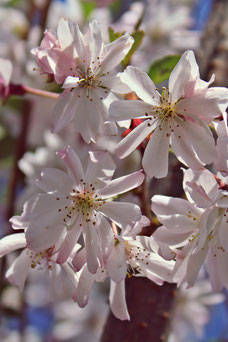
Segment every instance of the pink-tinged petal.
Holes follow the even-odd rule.
[[[108,111],[103,102],[97,96],[95,88],[91,92],[91,98],[87,98],[87,92],[84,88],[80,90],[80,96],[77,100],[78,105],[74,121],[74,126],[76,131],[79,132],[86,143],[90,143],[92,139],[95,143],[98,134],[100,130],[100,126],[105,119],[106,121],[107,117]],[[78,90],[76,88],[75,92]],[[96,113],[94,116],[94,111]]]
[[[57,30],[58,41],[60,46],[62,50],[68,49],[70,45],[71,46],[73,42],[73,38],[72,33],[70,29],[70,24],[68,20],[62,17],[59,21],[58,23]]]
[[[222,290],[223,286],[222,282],[220,278],[218,265],[218,258],[214,256],[215,253],[214,248],[212,248],[208,250],[208,253],[206,259],[206,268],[209,275],[210,282],[212,287],[212,290],[215,292],[219,292]]]
[[[127,224],[131,224],[136,221],[139,221],[141,217],[141,211],[138,205],[130,203],[120,202],[105,202],[100,208],[100,212],[117,224],[119,227],[124,228]]]
[[[156,195],[152,197],[152,204],[151,208],[153,212],[157,215],[172,215],[177,214],[186,215],[190,212],[195,214],[196,215],[200,213],[200,211],[196,209],[193,205],[186,200],[184,199],[170,197],[168,196]]]
[[[121,81],[119,75],[120,77],[121,73],[116,74],[115,72],[104,75],[102,78],[102,83],[105,87],[109,88],[113,92],[121,94],[130,93],[131,91],[131,90],[126,84]]]
[[[126,253],[125,248],[125,244],[124,240],[120,240],[115,245],[110,256],[109,257],[106,263],[106,269],[110,278],[117,283],[121,282],[125,279],[127,270]]]
[[[93,184],[97,190],[98,187],[99,188],[109,182],[113,175],[116,168],[116,166],[109,152],[104,151],[100,151],[92,152],[93,151],[89,152],[89,159],[87,168],[85,174],[85,182],[88,184]]]
[[[80,30],[78,25],[77,24],[73,26],[74,32],[74,45],[76,49],[79,59],[80,60],[82,61],[85,57],[84,53],[85,51],[85,44],[83,35]]]
[[[145,216],[143,214],[140,220],[141,221],[136,222],[135,224],[126,226],[122,232],[121,236],[130,237],[134,237],[139,234],[142,230],[142,228],[150,225],[150,220]]]
[[[118,128],[116,124],[117,123],[107,121],[105,122],[101,125],[101,131],[102,131],[104,135],[109,136],[114,136],[118,135]]]
[[[1,239],[0,240],[0,257],[1,257],[15,250],[20,248],[24,248],[26,246],[26,242],[25,235],[24,233],[16,233],[18,234],[14,234],[6,236]]]
[[[177,260],[174,268],[173,275],[173,282],[177,283],[179,287],[186,279],[186,270],[188,262],[194,248],[195,244],[193,243],[187,243],[189,244],[185,245],[183,249],[179,252],[177,256]]]
[[[147,118],[146,113],[148,113],[151,109],[151,105],[142,101],[138,100],[124,100],[120,101],[116,101],[110,104],[110,111],[108,120],[113,121],[118,121],[131,119],[138,118]]]
[[[80,226],[81,221],[79,216],[74,226],[67,234],[61,246],[59,251],[57,261],[55,262],[62,264],[62,263],[66,262],[77,242],[80,236],[82,230],[82,226]]]
[[[114,246],[114,235],[110,224],[103,215],[99,214],[99,220],[97,228],[100,241],[100,245],[102,254],[103,261],[105,264],[112,251]]]
[[[65,271],[67,275],[70,279],[75,289],[76,290],[78,286],[78,277],[73,270],[71,266],[67,263],[63,264],[62,265],[62,266]]]
[[[217,227],[216,229],[217,224],[219,224],[218,215],[219,209],[215,207],[212,207],[203,212],[200,219],[199,237],[198,239],[196,248],[193,251],[193,253],[197,253],[200,249],[204,249],[205,243],[207,243],[208,238],[213,231],[217,231]]]
[[[63,196],[72,192],[73,183],[71,178],[70,178],[68,174],[60,170],[53,168],[46,168],[48,169],[43,169],[39,178],[35,180],[35,184],[42,190],[49,193],[55,193],[56,196]]]
[[[120,75],[120,79],[130,87],[132,91],[136,93],[138,97],[142,99],[145,102],[154,106],[160,106],[160,94],[157,92],[155,84],[147,74],[136,67],[130,66],[128,66],[124,72]]]
[[[126,302],[125,289],[125,281],[124,279],[121,283],[117,284],[115,282],[111,281],[110,286],[110,295],[109,297],[110,305],[112,312],[118,319],[123,320],[130,320],[130,317],[128,311]]]
[[[66,163],[68,170],[69,173],[74,181],[76,186],[78,186],[84,178],[84,173],[82,165],[80,160],[78,156],[72,147],[68,145],[69,146],[64,147],[61,151],[57,153],[60,158]]]
[[[197,171],[189,169],[184,172],[183,187],[187,196],[189,200],[194,202],[200,207],[204,207],[209,206],[217,198],[218,194],[218,184],[214,176],[210,171],[206,170]]]
[[[78,87],[79,83],[79,78],[77,77],[68,76],[65,80],[63,85],[62,88],[66,89],[70,89]]]
[[[105,187],[101,189],[97,192],[98,196],[104,199],[116,196],[117,195],[124,193],[133,189],[141,185],[144,180],[145,176],[141,170],[136,172],[135,172],[126,176],[120,177],[109,182]]]
[[[11,217],[9,221],[11,224],[13,229],[17,230],[18,229],[25,229],[27,226],[28,225],[24,223],[21,217],[21,216],[16,215],[16,216]]]
[[[72,263],[76,271],[76,272],[80,271],[83,266],[86,262],[87,261],[86,256],[86,250],[87,249],[83,248],[81,249],[75,253],[74,257],[73,258]]]
[[[214,163],[216,170],[220,171],[222,174],[223,175],[228,175],[228,136],[224,137],[218,137],[217,142],[217,152],[218,156],[215,162]]]
[[[189,145],[191,141],[191,144],[193,149],[196,154],[197,158],[204,164],[209,164],[215,160],[217,156],[217,153],[215,145],[215,141],[213,136],[210,130],[208,130],[204,127],[196,123],[186,122],[182,125],[182,140],[188,141]]]
[[[91,57],[90,55],[90,63],[95,62],[97,62],[97,57],[100,57],[102,52],[103,42],[103,41],[100,29],[99,24],[97,20],[93,20],[89,25],[90,31],[90,35],[89,40]]]
[[[193,51],[192,51],[187,50],[181,57],[179,61],[173,70],[170,76],[169,81],[169,91],[171,94],[172,99],[172,103],[176,102],[178,100],[183,96],[185,96],[186,85],[187,87],[189,82],[194,82],[198,77],[199,79],[199,68],[196,62],[195,57]]]
[[[60,213],[58,208],[63,208],[69,204],[69,200],[57,197],[53,194],[48,194],[43,193],[39,194],[35,194],[24,204],[23,211],[22,215],[15,220],[20,222],[26,226],[33,223],[37,225],[43,226],[50,225],[54,224],[60,220],[64,217],[66,213],[66,209],[62,209]],[[11,218],[10,222],[14,221]]]
[[[82,308],[86,306],[88,302],[91,290],[94,283],[96,279],[96,275],[90,273],[85,265],[80,276],[78,284],[77,295],[76,299],[79,306],[80,307]]]
[[[228,275],[226,271],[227,269],[228,260],[228,256],[227,252],[225,252],[221,250],[217,249],[217,250],[214,255],[214,258],[218,258],[217,263],[219,278],[221,281],[223,285],[227,290],[228,288]]]
[[[162,178],[167,176],[168,172],[168,159],[169,149],[170,137],[168,133],[168,129],[165,124],[160,131],[159,126],[154,132],[151,137],[144,153],[142,164],[145,171],[148,176],[152,178],[154,177],[158,178]]]
[[[20,291],[23,291],[25,281],[27,277],[32,263],[32,259],[30,258],[30,254],[27,253],[27,249],[25,249],[17,258],[11,265],[9,269],[8,269],[6,273],[6,277],[11,284],[19,287]]]
[[[129,34],[125,34],[116,40],[111,43],[106,45],[105,47],[104,56],[103,60],[101,62],[102,72],[108,72],[113,69],[118,65],[119,65],[122,60],[128,52],[133,44],[134,40]]]
[[[96,226],[88,222],[85,226],[85,244],[87,260],[87,265],[88,269],[92,274],[96,273],[98,268],[100,265],[100,252],[99,239],[97,231]]]
[[[63,233],[64,229],[62,224],[58,224],[56,223],[52,225],[46,226],[40,225],[35,221],[30,224],[30,225],[27,229],[25,234],[27,242],[27,246],[31,249],[35,251],[41,251],[46,249],[54,245],[60,238]]]
[[[178,247],[183,246],[187,243],[190,236],[190,234],[189,232],[177,233],[169,229],[164,226],[162,226],[158,228],[153,235],[153,237],[158,243],[161,242],[171,247]]]
[[[228,250],[228,225],[227,214],[226,212],[226,217],[224,214],[220,216],[220,219],[218,223],[218,236],[220,244],[224,249],[227,254]]]
[[[184,112],[192,114],[204,122],[209,123],[216,117],[220,116],[226,109],[227,107],[228,90],[225,88],[217,88],[209,88],[208,90],[201,92],[195,94],[189,98],[185,98],[180,101],[176,106],[177,112],[181,110],[183,115]]]
[[[76,108],[79,104],[75,96],[74,92],[69,92],[65,93],[65,92],[60,95],[54,108],[52,114],[51,132],[53,133],[57,133],[65,127],[69,125],[75,116]]]
[[[186,281],[188,282],[189,286],[193,286],[195,283],[196,279],[203,264],[205,260],[207,253],[208,249],[207,245],[204,245],[204,248],[203,248],[199,251],[196,253],[191,255],[188,262],[186,272]]]
[[[203,164],[196,155],[192,145],[192,141],[191,132],[189,132],[187,128],[181,127],[182,123],[181,122],[180,127],[175,127],[174,132],[172,132],[171,137],[171,146],[176,156],[180,162],[190,167],[195,169],[199,169],[201,168]]]
[[[134,129],[133,129],[131,133],[126,136],[116,147],[115,152],[118,157],[122,159],[129,155],[132,151],[134,151],[147,136],[152,132],[153,128],[152,126],[148,126],[150,122],[148,119],[141,124]]]

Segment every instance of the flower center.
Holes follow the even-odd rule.
[[[76,189],[72,189],[72,192],[65,198],[70,201],[70,205],[64,207],[65,210],[67,210],[67,214],[63,218],[63,222],[65,226],[66,226],[68,230],[72,229],[77,215],[74,214],[78,213],[81,214],[86,221],[89,222],[92,220],[94,225],[96,222],[96,212],[106,201],[99,197],[95,192],[95,188],[92,183],[88,185],[90,186],[86,186],[86,183],[81,180],[81,186],[80,191]],[[60,214],[63,209],[59,207],[58,211]],[[58,200],[61,198],[55,198]]]
[[[34,260],[32,261],[31,265],[31,268],[36,268],[37,266],[39,270],[41,270],[46,266],[50,271],[52,268],[52,264],[51,266],[52,260],[52,256],[56,253],[55,246],[53,246],[41,252],[37,253],[28,249],[26,253],[30,254],[30,258]]]

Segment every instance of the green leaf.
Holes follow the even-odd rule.
[[[85,20],[89,20],[88,19],[90,15],[96,7],[96,3],[93,1],[84,1],[82,0],[80,1],[84,17]]]
[[[172,71],[178,62],[181,56],[179,55],[169,55],[155,61],[151,64],[149,69],[148,74],[155,84],[158,84],[168,79]]]
[[[122,63],[124,67],[125,67],[130,64],[130,61],[133,55],[138,48],[141,44],[145,33],[143,30],[139,30],[132,33],[131,32],[131,36],[134,38],[134,42],[130,50],[123,60]]]
[[[123,35],[124,35],[125,31],[121,32],[115,32],[110,26],[108,29],[109,37],[109,41],[112,42],[119,38]]]

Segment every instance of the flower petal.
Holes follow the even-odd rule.
[[[158,127],[154,132],[151,137],[144,153],[142,164],[145,171],[148,176],[152,178],[154,177],[158,178],[162,178],[167,176],[168,172],[168,162],[169,148],[170,138],[168,133],[168,128],[163,124],[161,131]]]
[[[89,222],[85,225],[85,246],[86,250],[87,262],[88,271],[93,274],[94,274],[98,271],[97,270],[100,265],[100,252],[99,239],[96,227]]]
[[[49,193],[50,192],[55,192],[55,194],[60,196],[64,196],[70,192],[72,192],[73,183],[71,178],[70,178],[68,174],[60,170],[53,168],[46,168],[41,171],[41,174],[39,178],[35,180],[35,184],[42,190]]]
[[[181,57],[179,61],[171,73],[169,80],[169,92],[171,93],[172,99],[172,103],[173,103],[180,99],[181,97],[186,95],[185,92],[185,88],[188,83],[193,82],[199,78],[199,68],[196,62],[195,57],[193,51],[187,50]]]
[[[110,305],[112,312],[118,319],[123,320],[130,320],[130,318],[127,307],[125,293],[125,281],[124,279],[121,283],[117,284],[115,282],[111,281],[110,286],[110,295],[109,297]]]
[[[56,262],[61,264],[65,262],[66,262],[76,244],[78,240],[82,230],[82,226],[80,226],[81,221],[80,216],[80,214],[74,226],[67,234],[61,246],[59,251],[57,260]]]
[[[114,101],[110,106],[110,111],[108,120],[113,121],[118,121],[131,119],[138,118],[147,118],[146,113],[148,113],[151,109],[151,105],[142,101],[138,100],[124,100],[120,101]]]
[[[96,275],[89,272],[86,265],[85,265],[83,269],[79,279],[77,292],[76,299],[79,306],[80,307],[82,308],[86,306],[88,302],[90,293],[94,282],[96,278]]]
[[[111,43],[105,46],[104,57],[101,62],[102,73],[103,72],[109,71],[108,72],[116,67],[122,60],[128,52],[133,44],[134,40],[129,34],[125,34]]]
[[[6,277],[11,284],[19,287],[20,291],[23,291],[25,281],[28,275],[29,270],[32,263],[32,260],[27,252],[26,248],[17,258],[11,265],[9,269],[8,269],[6,273]]]
[[[119,240],[115,245],[110,256],[109,257],[106,263],[106,269],[110,278],[117,283],[121,282],[125,279],[127,270],[126,253],[124,240]]]
[[[20,248],[24,248],[26,245],[25,233],[18,233],[17,234],[13,234],[6,236],[1,239],[0,240],[0,257],[1,257],[15,250]]]
[[[124,228],[127,224],[131,224],[132,222],[139,221],[141,217],[141,211],[138,205],[130,203],[120,202],[105,202],[100,208],[100,212],[101,212],[107,217],[117,224],[119,227]]]
[[[116,166],[109,152],[103,151],[95,151],[97,152],[90,151],[89,154],[89,159],[87,168],[85,174],[85,182],[88,184],[92,184],[94,185],[96,189],[101,187],[102,185],[104,186],[112,177],[116,168]]]
[[[60,158],[65,162],[68,168],[69,173],[74,181],[77,187],[84,179],[84,173],[81,162],[78,156],[72,147],[68,145],[69,146],[64,147],[61,151],[57,153]]]
[[[159,106],[160,104],[160,96],[156,89],[156,87],[154,83],[151,79],[147,74],[136,67],[130,66],[128,66],[125,70],[120,76],[121,81],[122,81],[128,85],[132,91],[136,93],[138,97],[142,99],[143,101],[147,103],[155,106]]]
[[[121,142],[117,144],[115,151],[116,155],[120,158],[124,158],[129,155],[132,151],[136,149],[145,138],[152,132],[153,128],[153,127],[147,125],[151,122],[148,120],[146,120],[130,132]]]
[[[141,185],[145,177],[142,171],[141,170],[136,172],[135,172],[126,176],[120,177],[113,180],[108,183],[105,187],[101,189],[97,192],[98,196],[102,197],[102,199],[113,197],[131,190]]]

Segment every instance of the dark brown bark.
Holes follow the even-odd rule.
[[[146,278],[137,277],[133,277],[126,280],[126,298],[129,312],[131,319],[130,321],[121,321],[115,317],[111,312],[109,316],[103,333],[102,342],[154,342],[165,341],[167,336],[169,323],[170,323],[171,314],[173,303],[176,293],[176,288],[175,284],[165,283],[162,287],[155,284]]]

